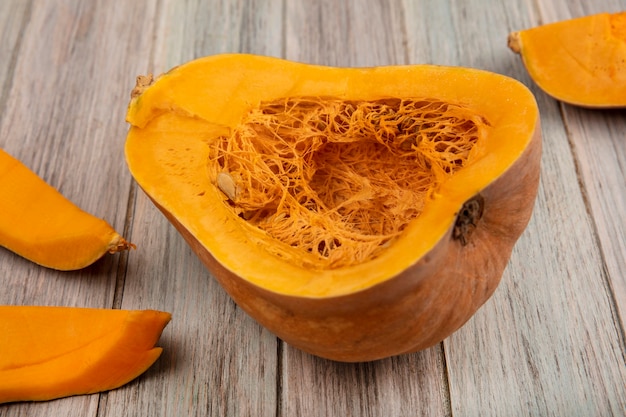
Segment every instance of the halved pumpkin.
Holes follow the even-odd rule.
[[[146,371],[160,356],[162,348],[155,346],[164,328],[172,317],[169,313],[151,310],[122,310],[64,307],[32,306],[0,306],[0,333],[2,340],[0,347],[0,403],[20,401],[40,401],[75,395],[95,393],[120,387]]]
[[[580,106],[601,108],[626,107],[626,12],[612,14],[602,13],[548,24],[509,34],[508,45],[515,52],[520,54],[531,78],[548,94],[561,101]]]
[[[207,57],[184,64],[157,78],[139,76],[126,117],[131,126],[125,148],[128,166],[136,181],[181,234],[239,306],[289,344],[316,355],[342,361],[366,361],[424,349],[440,341],[464,324],[494,291],[507,264],[513,246],[528,223],[538,187],[541,147],[538,109],[530,91],[520,83],[508,77],[474,69],[422,65],[367,68],[336,68],[310,65],[266,57],[236,54]]]
[[[90,265],[107,253],[114,253],[126,250],[134,246],[113,229],[107,222],[79,208],[17,159],[0,149],[0,245],[33,262],[46,267],[59,270],[76,270]]]

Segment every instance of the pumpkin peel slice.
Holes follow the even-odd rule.
[[[465,323],[496,289],[514,245],[530,219],[539,181],[541,146],[540,116],[532,93],[519,82],[508,77],[475,69],[421,65],[362,68],[333,68],[245,54],[227,54],[202,58],[179,66],[161,76],[131,99],[126,117],[131,126],[124,146],[128,168],[140,187],[181,234],[210,271],[242,309],[289,344],[319,356],[342,361],[367,361],[423,349],[442,340]],[[371,251],[347,243],[349,239],[362,240],[364,235],[376,242]],[[386,229],[388,212],[406,218],[401,226]],[[419,110],[407,118],[395,117],[410,108]]]
[[[508,38],[508,46],[514,52],[519,54],[530,76],[537,85],[549,95],[561,101],[579,106],[597,108],[613,108],[626,107],[626,11],[617,13],[601,13],[547,24],[511,33]]]
[[[118,310],[60,307],[16,306],[0,306],[0,330],[6,341],[0,347],[0,403],[20,401],[42,401],[74,395],[90,394],[120,387],[146,371],[160,356],[162,348],[155,346],[164,328],[172,317],[169,313],[151,310]]]
[[[80,209],[18,160],[0,149],[0,215],[0,245],[33,262],[46,267],[59,270],[76,270],[90,265],[107,253],[115,253],[136,247],[127,241],[105,221]]]

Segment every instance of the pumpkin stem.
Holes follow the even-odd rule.
[[[113,254],[115,253],[124,251],[132,249],[136,249],[136,245],[119,236],[119,239],[113,242],[109,249],[109,253]]]
[[[131,92],[131,100],[136,98],[142,94],[146,89],[154,83],[155,79],[152,73],[145,76],[141,75],[137,76],[136,81],[136,85]]]
[[[460,241],[461,245],[466,246],[469,242],[469,240],[478,223],[482,216],[484,207],[484,199],[479,193],[465,203],[464,204],[458,215],[452,234],[453,238]]]
[[[514,52],[518,54],[522,53],[521,52],[521,46],[519,32],[513,32],[511,33],[510,33],[507,40],[507,44],[510,49]]]

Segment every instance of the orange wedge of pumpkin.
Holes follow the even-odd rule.
[[[135,247],[128,242],[105,221],[82,210],[15,158],[0,149],[0,245],[37,264],[57,270],[74,270],[83,268],[93,263],[107,253],[113,253]]]
[[[0,306],[0,398],[0,403],[20,401],[41,401],[69,396],[94,393],[113,389],[122,386],[146,371],[160,356],[162,348],[154,346],[171,317],[169,313],[150,310],[121,310],[63,307],[13,306]]]
[[[626,107],[626,12],[612,14],[602,13],[548,24],[509,34],[508,45],[515,52],[520,54],[528,73],[541,89],[558,100],[579,106],[603,108],[618,107]]]

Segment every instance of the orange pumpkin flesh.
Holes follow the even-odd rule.
[[[245,311],[289,344],[319,356],[342,361],[365,361],[420,350],[437,343],[464,324],[495,290],[515,244],[530,218],[538,185],[541,144],[538,109],[531,93],[518,82],[507,77],[473,69],[419,65],[354,69],[316,66],[251,55],[220,55],[189,62],[154,80],[140,77],[126,116],[131,125],[126,144],[127,165],[139,185],[179,231],[225,289]],[[363,204],[339,220],[365,214],[374,222],[384,218],[384,210],[419,208],[395,233],[361,258],[343,254],[331,263],[332,252],[348,245],[360,254],[362,245],[349,241],[349,223],[338,226],[323,219],[323,210],[346,213],[344,202]],[[329,120],[341,119],[335,112],[318,119],[294,103],[312,101],[345,109],[346,103],[378,110],[351,112],[343,120],[370,120],[390,131],[373,139],[365,135],[359,139],[331,138],[320,134]],[[374,204],[385,191],[372,185],[383,180],[394,190],[404,179],[389,177],[408,162],[415,161],[415,177],[435,179],[421,197],[405,207],[397,198],[392,207]],[[443,124],[465,127],[478,139],[465,140],[465,133],[456,131],[447,140],[458,135],[462,144],[447,145],[433,153],[441,136],[430,134],[427,107],[441,102],[439,114],[458,107],[462,111]],[[341,176],[350,166],[334,171],[325,161],[338,155],[366,155],[376,170],[356,169],[348,176]],[[344,140],[350,147],[309,157],[298,137],[319,135],[326,151]],[[263,176],[285,181],[284,192],[261,209],[247,205],[266,198],[257,192],[271,189],[272,181],[260,181]],[[403,105],[418,108],[417,126],[404,130],[417,132],[409,142],[398,136],[409,121],[394,117]],[[302,229],[290,225],[296,244],[277,237],[267,225],[287,219]],[[342,233],[318,240],[312,230],[324,222]],[[276,102],[282,109],[269,125],[249,116],[276,112]],[[293,107],[311,123],[291,122]],[[322,199],[326,190],[319,182],[334,188],[336,199]],[[280,147],[289,140],[298,142],[295,153]],[[323,183],[309,169],[324,166]],[[305,124],[316,128],[304,135],[295,130]],[[359,239],[371,231],[355,224]],[[453,168],[439,169],[443,160],[452,161]],[[364,184],[354,189],[336,184]],[[358,179],[358,173],[368,172],[369,178]],[[315,245],[299,247],[298,240]],[[296,165],[304,167],[302,171],[290,171]],[[245,130],[258,132],[245,138]],[[273,152],[280,152],[280,165]],[[287,206],[287,200],[302,203]]]
[[[59,270],[74,270],[83,268],[93,263],[107,253],[113,253],[129,249],[134,246],[117,233],[107,222],[81,210],[19,161],[0,149],[0,245],[40,265]]]
[[[0,333],[4,341],[0,346],[0,403],[20,401],[40,401],[75,395],[95,393],[120,387],[146,371],[161,354],[162,349],[154,346],[172,316],[168,313],[149,310],[139,311],[63,307],[15,306],[0,306]]]
[[[515,52],[520,54],[531,78],[547,93],[557,99],[574,105],[603,108],[626,107],[626,12],[611,14],[603,13],[544,25],[510,34],[508,39],[509,47]]]

